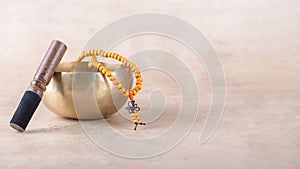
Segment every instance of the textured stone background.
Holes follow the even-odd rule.
[[[47,1],[29,0],[25,1],[7,0],[0,0],[0,59],[1,63],[0,70],[2,79],[0,85],[0,168],[183,168],[237,168],[241,169],[260,168],[283,168],[296,169],[300,167],[300,86],[299,74],[300,70],[300,34],[299,9],[300,1],[294,0],[281,1],[277,0],[229,1],[214,0],[210,1],[172,0],[158,1],[129,0],[119,1],[114,0],[102,1],[57,0]],[[227,86],[227,96],[225,112],[221,123],[215,135],[204,145],[199,145],[197,142],[209,105],[210,94],[208,77],[203,69],[198,80],[203,101],[200,106],[201,113],[192,131],[180,145],[166,154],[151,159],[135,160],[117,157],[100,149],[85,135],[77,121],[64,119],[52,114],[42,103],[30,124],[30,128],[26,134],[16,133],[9,128],[8,123],[41,58],[52,39],[60,39],[68,45],[69,49],[62,61],[69,61],[79,54],[87,41],[98,30],[105,25],[121,17],[144,12],[159,12],[173,15],[186,20],[205,33],[215,46],[223,65],[226,76]],[[145,38],[148,42],[136,47],[137,42],[142,39],[133,39],[115,48],[121,53],[128,54],[138,48],[149,47],[158,47],[180,53],[181,51],[163,40],[157,43],[158,39],[150,36]],[[148,127],[150,131],[160,130],[161,121]],[[119,116],[115,115],[108,120],[117,127]],[[118,127],[125,133],[130,131],[130,123],[124,127]],[[140,131],[145,132],[146,128]]]

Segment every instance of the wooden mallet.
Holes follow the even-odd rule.
[[[10,126],[16,130],[20,132],[24,132],[28,124],[39,104],[43,95],[43,93],[46,89],[46,87],[50,81],[54,73],[54,68],[58,65],[64,54],[67,49],[66,45],[60,41],[54,40],[51,44],[43,59],[30,84],[27,90],[24,94],[10,122]]]

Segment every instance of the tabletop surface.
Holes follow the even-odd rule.
[[[186,1],[183,5],[180,0],[174,1],[174,5],[168,5],[168,1],[147,4],[143,2],[129,3],[129,1],[92,1],[76,4],[71,1],[44,1],[40,2],[30,1],[1,1],[1,12],[0,19],[4,24],[0,26],[0,53],[1,71],[0,94],[0,168],[103,168],[107,169],[120,168],[196,168],[233,168],[246,169],[251,168],[298,169],[300,165],[300,82],[299,78],[300,48],[299,1],[283,1],[276,3],[272,1],[241,1],[233,3],[192,1]],[[48,46],[53,39],[63,40],[69,48],[62,61],[72,61],[81,51],[87,41],[94,33],[105,25],[122,17],[147,11],[164,12],[186,19],[206,34],[215,47],[223,66],[226,78],[226,99],[223,117],[218,128],[209,141],[204,144],[199,144],[198,139],[209,109],[211,96],[209,77],[203,65],[195,59],[192,52],[183,50],[177,42],[169,41],[163,37],[146,36],[133,38],[116,46],[113,50],[126,56],[145,48],[158,48],[173,52],[188,64],[195,74],[196,80],[199,85],[199,114],[191,131],[178,146],[164,154],[149,158],[137,160],[116,156],[102,149],[89,138],[78,121],[62,118],[52,113],[41,103],[29,125],[27,131],[23,133],[16,132],[9,127],[8,123],[44,54]],[[176,118],[177,104],[170,104],[162,118],[133,132],[131,123],[127,121],[118,113],[107,119],[111,126],[123,134],[135,137],[146,137],[159,134],[168,128]],[[145,71],[145,85],[139,97],[142,105],[149,108],[148,95],[151,87],[167,84],[164,89],[169,93],[178,94],[178,90],[170,78],[163,83]],[[167,78],[166,74],[160,74],[159,79]],[[90,123],[104,123],[103,119]],[[97,6],[100,10],[92,10]],[[178,95],[174,95],[175,101]]]

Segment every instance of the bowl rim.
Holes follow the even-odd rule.
[[[88,63],[90,63],[86,61],[78,62],[73,61],[71,62],[62,62],[56,67],[54,72],[57,73],[82,73],[97,73],[100,71],[95,68],[88,68]],[[100,61],[98,62],[102,64],[106,67],[111,71],[115,71],[117,69],[129,69],[127,66],[121,63],[111,62],[106,62]],[[75,70],[77,66],[82,66],[84,69],[81,71]]]

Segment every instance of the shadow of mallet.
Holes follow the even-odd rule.
[[[46,87],[50,81],[54,73],[54,68],[58,65],[64,54],[67,49],[66,45],[60,41],[54,40],[51,44],[43,59],[30,84],[27,90],[24,94],[9,124],[11,127],[20,132],[24,132],[28,124],[39,104],[43,95],[43,93],[46,89]]]

